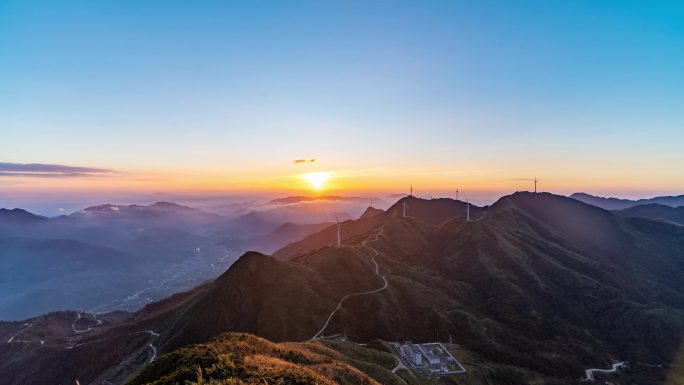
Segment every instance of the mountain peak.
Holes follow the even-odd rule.
[[[17,208],[11,209],[0,208],[0,218],[13,221],[21,222],[36,221],[40,221],[46,219],[45,217],[34,214],[22,209]]]
[[[150,206],[153,206],[151,207],[171,208],[190,208],[176,203],[164,201],[159,201],[161,202],[156,202]]]
[[[255,269],[258,269],[261,264],[269,262],[272,258],[261,253],[257,251],[247,251],[234,262],[227,271],[222,274],[224,275],[233,270],[243,270],[245,269],[251,271]]]
[[[495,211],[507,208],[515,208],[533,215],[569,215],[572,213],[567,210],[587,210],[604,215],[608,213],[603,209],[566,196],[558,195],[546,192],[537,193],[521,191],[502,197],[494,203],[491,207]]]
[[[629,231],[625,231],[626,224],[610,212],[598,207],[564,196],[547,193],[518,192],[513,194],[503,197],[493,204],[483,217],[487,223],[518,232],[534,233],[545,239],[556,239],[561,237],[573,247],[582,248],[587,255],[607,255],[631,246],[632,242]]]
[[[93,212],[112,211],[118,211],[121,207],[117,205],[107,204],[102,204],[100,205],[94,206],[90,206],[80,211],[89,212]]]
[[[400,217],[404,215],[404,204],[406,204],[406,216],[415,218],[430,224],[435,225],[454,218],[465,218],[467,211],[465,202],[448,198],[425,199],[413,196],[405,196],[399,200],[386,211],[391,216]],[[470,214],[471,218],[475,218],[482,212],[482,208],[470,204]]]
[[[364,218],[370,218],[380,214],[384,213],[384,210],[375,208],[373,207],[368,207],[362,214],[359,218],[359,219]]]

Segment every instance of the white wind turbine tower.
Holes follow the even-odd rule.
[[[404,202],[402,202],[403,209],[403,213],[402,217],[406,218],[406,209],[409,208],[411,208]]]
[[[337,224],[337,246],[340,247],[341,243],[341,224],[338,217],[336,216],[335,216]]]
[[[468,223],[470,220],[470,209],[469,211],[470,206],[469,201],[466,197],[466,219]]]
[[[534,184],[534,193],[537,193],[537,184],[541,182],[542,181],[535,177],[533,178],[525,178],[511,179],[507,179],[505,180],[512,181],[532,181]]]
[[[456,199],[458,202],[459,194],[459,189],[457,186],[456,193]]]

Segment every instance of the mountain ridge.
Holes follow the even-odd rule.
[[[634,217],[648,219],[661,220],[676,223],[680,225],[684,225],[684,206],[673,207],[656,203],[650,203],[635,206],[620,210],[614,211],[616,215],[622,218],[630,218]]]
[[[673,207],[684,206],[684,195],[668,196],[661,196],[650,198],[645,198],[634,200],[609,197],[602,197],[584,193],[573,193],[569,197],[609,210],[619,210],[638,205],[657,203]]]
[[[601,317],[613,317],[616,324],[621,325],[625,316],[620,307],[626,308],[641,328],[665,327],[675,335],[682,335],[682,311],[675,312],[674,319],[658,318],[647,321],[649,312],[661,305],[680,310],[684,305],[684,293],[677,288],[683,272],[671,273],[677,264],[661,254],[644,260],[641,255],[652,255],[643,244],[643,234],[606,210],[552,194],[517,193],[501,199],[470,222],[456,217],[454,229],[444,231],[443,222],[434,226],[418,218],[389,215],[373,227],[384,226],[384,233],[372,247],[380,253],[377,257],[379,267],[389,282],[389,287],[381,293],[350,298],[332,319],[325,333],[332,334],[346,330],[347,335],[362,341],[374,338],[393,339],[396,333],[415,341],[429,340],[435,327],[441,335],[451,334],[481,354],[551,375],[571,376],[591,361],[599,361],[602,354],[632,349],[625,345],[619,333],[603,329],[586,321],[602,312],[601,302],[620,304]],[[286,264],[302,264],[317,271],[335,271],[338,267],[331,254],[353,249],[363,234],[347,237],[342,247],[328,246],[285,259]],[[645,356],[663,358],[674,349],[673,342],[650,334],[649,339],[636,342]],[[285,336],[266,333],[269,338],[300,340],[316,328],[298,318],[298,314],[285,311],[277,319],[289,319],[300,328]],[[308,296],[305,302],[291,307],[322,320],[316,301],[332,310],[333,301]],[[513,352],[525,347],[552,355],[563,353],[556,361],[540,362],[538,357]],[[582,344],[572,348],[553,340],[555,333]],[[600,228],[608,242],[603,246],[596,234]],[[487,334],[505,343],[489,344]],[[415,290],[431,292],[430,297],[413,294]],[[346,293],[374,289],[357,286]],[[592,330],[590,339],[582,335],[581,329]],[[581,313],[568,311],[578,306],[586,307]],[[556,372],[549,372],[549,366],[565,368]],[[445,307],[456,307],[445,314],[441,309]],[[239,331],[262,333],[265,329]],[[557,298],[568,300],[564,307]],[[585,229],[584,222],[596,224]],[[432,327],[416,329],[415,324]],[[461,277],[456,281],[450,280],[452,275]],[[386,316],[381,316],[377,309],[382,309]],[[578,217],[569,223],[568,216]],[[239,276],[232,276],[233,285]],[[429,222],[438,223],[437,216]],[[341,299],[343,291],[334,296]],[[279,291],[291,291],[278,286]]]

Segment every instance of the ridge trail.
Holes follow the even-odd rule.
[[[340,310],[344,302],[348,299],[355,296],[368,295],[376,293],[385,290],[388,286],[388,282],[385,276],[379,273],[379,265],[375,259],[375,257],[380,254],[375,248],[366,245],[369,243],[377,241],[379,237],[384,231],[384,227],[381,227],[379,231],[369,236],[358,246],[353,247],[367,247],[375,253],[371,256],[371,260],[375,266],[375,274],[383,280],[383,284],[380,288],[369,291],[350,293],[341,298],[336,307],[330,314],[322,327],[310,340],[314,340],[319,339],[322,334],[325,330],[332,319],[336,312]]]

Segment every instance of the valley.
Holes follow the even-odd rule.
[[[230,266],[245,251],[253,249],[269,252],[328,226],[329,223],[300,224],[280,223],[268,213],[260,213],[262,220],[258,222],[251,221],[251,215],[229,218],[172,203],[160,202],[149,206],[124,205],[105,205],[90,207],[67,216],[51,218],[41,217],[19,209],[0,209],[0,266],[4,273],[0,273],[0,319],[7,320],[21,319],[47,312],[65,309],[79,309],[92,313],[103,313],[120,310],[136,311],[146,304],[177,292],[191,289],[205,281],[213,279]]]

